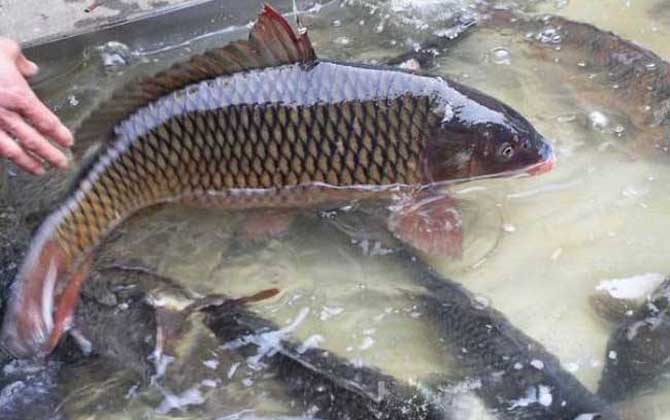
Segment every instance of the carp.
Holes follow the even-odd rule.
[[[450,250],[440,244],[453,233],[452,213],[435,211],[442,199],[436,186],[453,180],[527,172],[534,175],[551,169],[554,163],[552,148],[525,118],[508,106],[480,92],[448,80],[392,68],[319,61],[303,28],[297,31],[274,9],[265,5],[247,40],[231,43],[123,88],[89,115],[75,134],[81,144],[103,143],[82,168],[63,204],[47,217],[38,230],[14,282],[1,333],[0,345],[17,358],[49,355],[71,323],[81,284],[85,281],[94,250],[113,229],[138,210],[161,203],[180,202],[231,209],[309,207],[364,198],[378,198],[399,201],[390,223],[395,234],[421,251],[434,255]],[[446,223],[434,220],[441,215]]]

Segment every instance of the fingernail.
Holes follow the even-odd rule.
[[[45,175],[46,171],[43,167],[39,166],[41,167],[36,168],[34,172],[35,172],[36,175],[40,176]]]
[[[31,75],[36,75],[39,71],[39,66],[35,63],[31,61],[28,60],[29,67],[28,71],[29,71]]]
[[[57,166],[61,169],[67,169],[69,166],[69,161],[66,157],[65,159],[61,159],[57,162]]]
[[[74,144],[74,139],[72,134],[70,130],[65,127],[60,127],[59,132],[60,136],[65,140],[65,145],[66,147],[70,147]]]

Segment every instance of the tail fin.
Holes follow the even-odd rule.
[[[69,327],[81,284],[89,266],[85,265],[74,274],[70,270],[70,264],[66,254],[56,241],[37,236],[13,284],[0,335],[0,346],[16,358],[43,357],[50,353],[58,342],[61,336]]]

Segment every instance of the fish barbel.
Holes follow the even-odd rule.
[[[0,345],[16,357],[47,356],[71,325],[72,313],[95,246],[117,225],[138,210],[154,204],[177,201],[239,209],[261,207],[301,207],[364,197],[402,197],[404,203],[411,202],[419,190],[423,198],[432,192],[430,186],[443,181],[525,171],[532,174],[547,171],[553,166],[553,151],[527,120],[509,107],[477,91],[447,80],[383,67],[343,64],[318,60],[305,31],[298,35],[279,13],[265,5],[248,38],[201,55],[120,90],[85,119],[75,136],[80,143],[102,140],[103,144],[81,171],[64,203],[43,222],[15,279],[0,338]],[[438,238],[454,233],[419,228],[426,217],[419,206],[402,205],[393,217],[396,233],[420,250],[437,255],[444,251]],[[423,238],[405,233],[403,229],[424,233]],[[440,200],[429,200],[433,207]]]

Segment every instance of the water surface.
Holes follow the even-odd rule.
[[[482,27],[455,41],[437,57],[434,73],[459,80],[503,100],[525,115],[554,144],[559,162],[553,171],[542,176],[468,182],[451,187],[465,215],[465,252],[461,261],[430,259],[442,273],[459,282],[506,315],[519,328],[546,346],[588,388],[595,391],[605,359],[605,346],[611,330],[590,308],[588,298],[602,281],[648,275],[659,279],[669,271],[670,179],[665,162],[635,155],[637,131],[624,113],[607,105],[611,87],[594,85],[578,63],[548,61],[517,32]],[[415,309],[406,292],[420,289],[400,271],[352,250],[350,246],[297,228],[283,238],[241,245],[235,236],[245,216],[241,214],[173,206],[146,212],[123,225],[101,252],[104,263],[141,266],[178,281],[184,288],[201,295],[220,293],[242,297],[273,286],[281,290],[279,296],[252,306],[258,313],[289,329],[295,339],[312,342],[360,365],[373,366],[412,384],[453,369],[448,356],[439,349],[439,334]],[[221,347],[210,333],[196,323],[182,344],[183,359],[173,366],[159,385],[143,385],[132,373],[97,362],[64,367],[58,390],[58,412],[65,418],[210,418],[239,419],[302,415],[277,383]],[[430,37],[448,31],[454,15],[477,14],[470,1],[369,1],[332,2],[312,9],[304,17],[319,56],[340,60],[374,63],[401,54]],[[72,125],[106,94],[133,75],[152,72],[170,63],[247,33],[247,27],[231,28],[180,45],[129,51],[118,45],[93,46],[70,68],[43,81],[37,88],[64,119]],[[552,13],[602,26],[651,49],[663,57],[669,56],[666,1],[594,1],[515,2],[531,13]],[[65,180],[60,177],[30,181],[10,170],[4,197],[32,227],[61,192]],[[632,418],[665,419],[670,403],[664,388],[618,406]],[[471,394],[463,393],[460,416],[465,419],[493,419]]]

